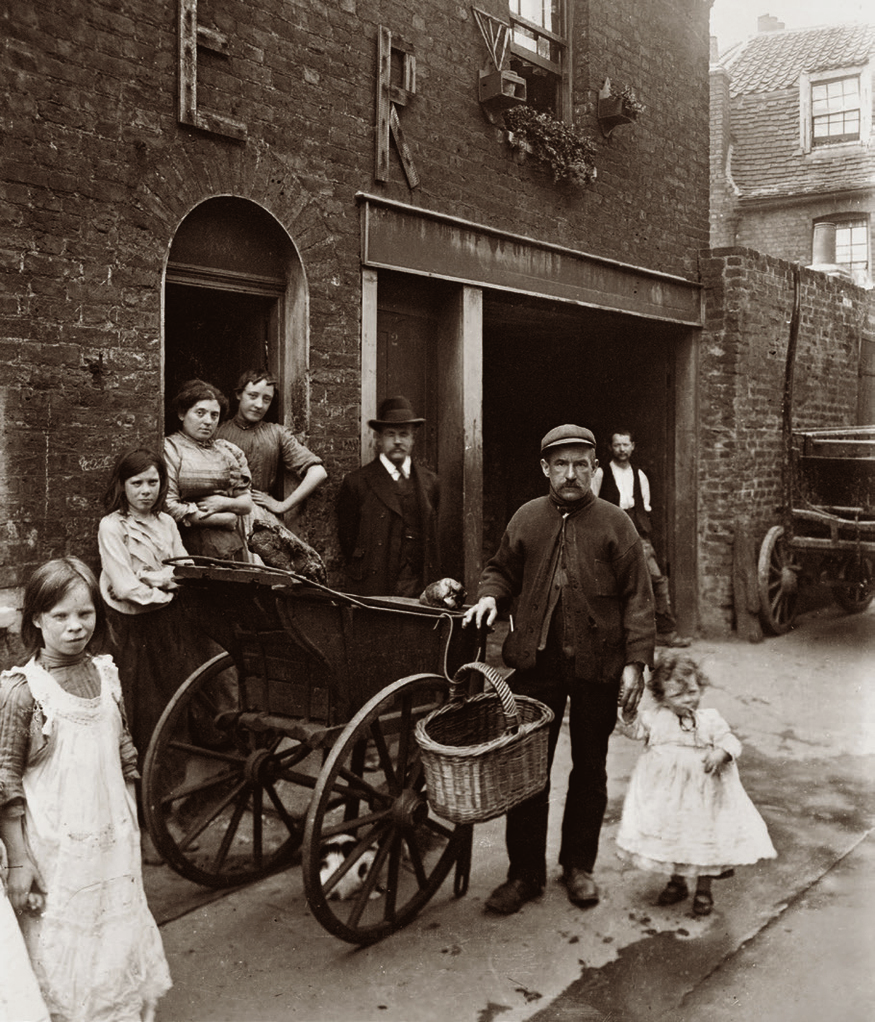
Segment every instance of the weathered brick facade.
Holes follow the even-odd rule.
[[[790,321],[793,307],[793,265],[745,248],[712,249],[701,262],[706,308],[705,328],[700,344],[698,462],[699,563],[701,624],[706,631],[727,632],[732,622],[732,557],[736,519],[743,519],[758,544],[770,526],[781,523],[783,454],[782,445],[782,405]],[[875,345],[875,310],[869,292],[819,272],[801,269],[801,317],[794,370],[792,426],[797,429],[839,427],[856,423],[860,351]]]
[[[555,184],[535,166],[515,162],[500,127],[486,122],[477,101],[477,71],[488,66],[486,50],[467,3],[342,0],[328,5],[309,0],[198,0],[198,23],[227,37],[227,55],[198,48],[198,103],[201,109],[246,124],[245,141],[191,128],[177,120],[178,41],[177,0],[105,0],[94,3],[10,0],[0,17],[4,44],[3,281],[0,397],[4,429],[0,492],[6,522],[0,546],[4,588],[17,588],[33,565],[48,556],[75,551],[95,563],[95,530],[107,470],[120,450],[143,443],[158,445],[163,433],[163,274],[175,232],[193,208],[215,196],[234,196],[259,204],[287,233],[301,261],[307,286],[306,351],[310,367],[286,416],[327,461],[332,483],[310,502],[303,529],[335,565],[332,498],[342,474],[360,462],[361,324],[360,212],[355,193],[368,192],[512,233],[695,280],[697,253],[707,240],[707,7],[684,0],[573,3],[573,105],[578,122],[600,137],[593,112],[604,77],[631,84],[648,107],[639,120],[600,147],[598,181],[586,188]],[[400,114],[422,184],[411,192],[393,149],[388,183],[374,182],[376,47],[381,24],[416,54],[416,96]],[[480,6],[507,20],[507,6],[500,0],[483,0]]]
[[[557,421],[584,421],[603,438],[618,418],[638,432],[641,463],[651,474],[660,507],[654,521],[686,626],[727,627],[731,517],[740,479],[763,524],[775,500],[775,391],[780,388],[788,268],[749,253],[704,259],[708,328],[699,342],[699,260],[708,243],[708,5],[682,0],[569,3],[573,119],[599,139],[596,181],[584,187],[556,183],[535,164],[515,159],[500,124],[489,123],[478,103],[478,73],[489,60],[470,5],[437,1],[343,0],[327,5],[310,0],[106,0],[92,4],[10,0],[0,16],[4,42],[3,287],[0,354],[2,418],[0,592],[8,604],[35,563],[67,551],[96,564],[96,529],[107,472],[118,452],[142,444],[158,446],[172,425],[165,408],[179,349],[200,315],[221,328],[224,302],[251,256],[250,292],[263,263],[288,264],[286,290],[263,298],[285,376],[283,416],[326,461],[330,483],[311,500],[299,528],[326,556],[334,583],[341,584],[332,505],[340,479],[367,456],[362,424],[400,375],[379,377],[386,349],[422,340],[428,370],[420,389],[432,406],[422,444],[444,479],[455,567],[470,572],[516,505],[541,485],[536,439]],[[825,384],[800,398],[813,422],[851,421],[857,350],[837,324],[854,321],[832,284],[806,277],[819,338],[813,367]],[[375,180],[377,49],[381,26],[416,63],[415,92],[398,114],[420,182],[412,189],[392,143],[387,181]],[[178,242],[193,213],[211,209],[250,210],[249,225],[227,266],[192,284]],[[179,122],[179,9],[195,10],[206,44],[197,49],[197,108],[227,126],[210,132]],[[597,95],[605,80],[632,86],[647,110],[605,139],[597,124]],[[226,389],[231,371],[204,346],[195,353]],[[381,242],[399,237],[402,251],[372,254],[373,230]],[[484,0],[478,6],[507,21],[504,0]],[[179,313],[199,293],[195,313]]]

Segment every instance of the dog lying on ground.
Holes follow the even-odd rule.
[[[320,851],[320,882],[324,888],[332,876],[343,864],[357,844],[356,838],[349,834],[341,834],[329,839],[322,844]],[[361,890],[376,854],[376,849],[370,848],[365,850],[349,871],[341,878],[328,895],[328,900],[348,900]],[[371,892],[370,898],[380,897],[380,892],[376,890]]]

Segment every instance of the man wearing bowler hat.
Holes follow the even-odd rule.
[[[551,429],[540,442],[541,468],[549,483],[549,494],[528,502],[511,517],[496,554],[488,561],[481,576],[477,603],[466,612],[464,622],[489,625],[516,600],[515,627],[509,632],[502,652],[506,664],[517,671],[509,680],[513,691],[544,701],[555,712],[549,735],[549,765],[552,761],[568,700],[572,763],[565,803],[559,861],[569,901],[584,908],[600,900],[593,873],[607,797],[606,752],[619,707],[630,714],[637,707],[643,688],[643,667],[653,665],[655,622],[650,578],[641,540],[628,514],[594,495],[590,486],[596,465],[594,434],[584,427],[568,424]],[[488,910],[509,915],[542,893],[546,880],[546,852],[550,781],[543,791],[508,811],[506,829],[509,865],[507,880],[495,889],[485,904]]]
[[[371,462],[343,478],[337,501],[338,537],[345,561],[349,592],[361,595],[388,595],[418,597],[427,583],[440,578],[437,535],[439,492],[438,478],[432,471],[414,462],[412,456],[417,431],[425,419],[416,416],[407,398],[399,396],[385,399],[380,406],[377,418],[367,423],[375,431],[378,456]]]

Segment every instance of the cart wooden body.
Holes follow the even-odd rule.
[[[470,864],[471,826],[456,826],[435,816],[427,803],[420,755],[413,736],[416,721],[444,701],[453,672],[476,657],[477,632],[461,630],[461,613],[424,607],[409,599],[353,597],[305,582],[284,572],[195,558],[191,564],[176,564],[179,593],[191,622],[217,644],[216,653],[186,680],[169,703],[155,731],[144,762],[144,813],[154,843],[169,865],[188,879],[215,887],[235,886],[301,862],[308,903],[316,918],[333,934],[355,943],[371,943],[404,925],[421,909],[455,866],[457,894],[464,893]]]
[[[776,635],[789,631],[795,619],[800,591],[806,585],[825,585],[831,587],[837,603],[850,614],[865,611],[875,594],[875,426],[855,427],[792,431],[785,467],[786,506],[782,510],[782,524],[773,526],[765,536],[760,550],[758,570],[761,615],[765,626]]]

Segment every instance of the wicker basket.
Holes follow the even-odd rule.
[[[419,720],[415,730],[415,738],[421,750],[429,804],[439,816],[456,823],[477,823],[494,818],[543,789],[548,779],[548,726],[554,715],[546,705],[530,697],[513,695],[504,679],[496,670],[482,663],[471,663],[459,668],[450,685],[450,701]],[[471,672],[479,672],[494,690],[468,697],[464,694]]]

